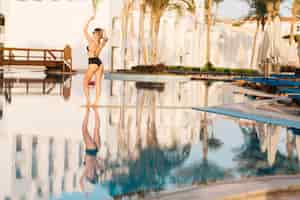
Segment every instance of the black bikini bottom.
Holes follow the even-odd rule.
[[[86,151],[86,155],[93,156],[91,157],[96,157],[97,153],[98,153],[98,149],[86,149],[85,153]]]
[[[93,57],[88,59],[88,64],[97,64],[99,68],[99,66],[103,63],[102,62],[98,57]]]

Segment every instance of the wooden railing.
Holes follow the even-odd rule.
[[[62,71],[65,72],[66,66],[72,71],[72,51],[71,47],[68,45],[63,49],[40,49],[34,48],[36,49],[28,48],[14,48],[0,47],[0,66],[3,65],[26,65],[37,66],[56,67],[59,65],[63,66],[62,67]]]

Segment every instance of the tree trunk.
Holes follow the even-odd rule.
[[[149,58],[150,64],[153,64],[153,57],[154,41],[154,34],[155,36],[154,31],[154,18],[153,14],[151,14],[150,25],[150,36],[151,40],[150,47],[150,60]]]
[[[128,34],[130,41],[129,39],[129,44],[131,44],[132,41],[135,41],[136,36],[135,31],[135,24],[134,17],[132,12],[130,12],[128,17],[130,22],[129,27],[129,36]],[[135,58],[133,45],[130,45],[129,47],[128,51],[130,52],[127,54],[131,56],[128,59],[133,62],[135,61]]]
[[[156,100],[155,93],[156,92],[152,91],[148,93],[148,97],[150,101],[149,110],[150,111],[149,114],[147,125],[147,141],[148,147],[157,147],[158,145],[157,133],[156,128]]]
[[[158,39],[159,33],[160,21],[160,17],[158,17],[155,19],[154,26],[154,38],[153,53],[153,60],[154,64],[157,64],[158,62]]]
[[[211,23],[211,8],[212,0],[207,0],[208,6],[207,4],[206,16],[207,24],[206,41],[206,64],[211,63],[210,60],[210,52],[211,48],[210,43],[211,45],[210,39]]]
[[[125,70],[127,67],[128,61],[127,63],[128,51],[127,43],[128,35],[128,21],[130,9],[130,0],[124,0],[124,6],[122,12],[122,52],[123,66]]]
[[[146,7],[145,0],[141,0],[140,8],[139,25],[139,32],[138,41],[139,39],[138,46],[139,44],[138,51],[138,64],[147,64],[147,55],[145,45],[145,36],[144,38],[145,31],[145,27],[144,25],[145,21],[145,17]]]
[[[203,151],[203,160],[207,160],[208,154],[208,118],[207,113],[203,113],[202,117],[203,116],[201,124],[202,128],[203,140],[202,139]],[[205,92],[204,98],[205,96],[204,102],[204,106],[206,107],[208,106],[209,88],[209,83],[206,82],[205,85],[205,89],[204,94]]]
[[[269,26],[273,25],[272,24],[272,18],[274,10],[274,7],[273,2],[268,2],[266,3],[267,11],[267,20],[266,24]],[[268,59],[264,61],[264,67],[263,65],[264,73],[264,77],[269,77],[269,75],[271,67],[272,67],[270,58],[268,58]]]
[[[252,51],[251,60],[250,67],[253,68],[253,64],[256,51],[257,37],[259,30],[260,23],[258,19],[257,20],[257,24],[255,33],[253,43]]]
[[[151,17],[151,50],[151,64],[157,64],[157,60],[158,40],[159,29],[160,21],[160,15],[158,14],[153,14]]]
[[[289,41],[290,45],[291,45],[294,39],[294,28],[296,20],[296,6],[294,1],[292,11],[292,18],[290,26],[290,36]]]

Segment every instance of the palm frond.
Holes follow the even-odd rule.
[[[196,4],[195,0],[146,0],[146,5],[150,8],[152,13],[162,13],[167,10],[176,10],[177,12],[182,14],[183,11],[187,11],[193,13],[195,13],[196,9]]]
[[[94,0],[96,1],[96,5],[98,5],[103,1],[101,0]]]

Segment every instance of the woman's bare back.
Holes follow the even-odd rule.
[[[102,49],[101,46],[102,46],[100,41],[99,43],[95,41],[90,41],[88,45],[88,57],[91,58],[95,57],[99,57],[100,54]]]

